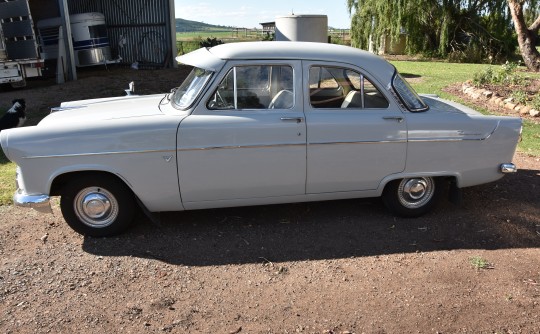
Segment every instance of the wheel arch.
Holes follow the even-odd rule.
[[[381,196],[388,185],[394,181],[409,178],[425,177],[429,177],[446,180],[449,183],[454,183],[459,187],[461,176],[457,173],[447,173],[419,173],[395,174],[388,176],[382,180],[378,189],[378,195]]]
[[[135,195],[131,186],[126,180],[119,175],[115,173],[109,171],[97,170],[79,170],[77,171],[73,171],[65,172],[55,176],[51,182],[50,193],[51,196],[59,196],[64,186],[74,179],[76,178],[93,176],[97,177],[104,176],[109,177],[113,177],[126,185],[127,188]]]

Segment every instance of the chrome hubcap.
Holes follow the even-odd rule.
[[[115,197],[110,192],[105,189],[97,187],[89,187],[80,191],[75,198],[74,205],[75,213],[82,222],[90,227],[99,228],[108,226],[113,223],[118,216],[119,211],[118,207],[118,203]]]
[[[406,207],[411,209],[418,208],[426,204],[432,198],[434,194],[435,186],[433,179],[429,177],[424,178],[420,178],[404,179],[400,182],[398,189],[398,197],[401,204]]]

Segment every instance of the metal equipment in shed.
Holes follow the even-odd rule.
[[[111,52],[104,14],[93,12],[91,13],[86,13],[70,15],[72,37],[75,62],[77,67],[89,66],[119,62],[119,59],[115,60],[112,59]],[[42,47],[42,55],[44,59],[56,59],[58,55],[59,29],[62,24],[61,17],[40,20],[37,24],[38,30]]]
[[[26,84],[26,78],[40,76],[43,62],[39,54],[34,31],[32,18],[27,0],[14,0],[10,1],[0,1],[0,83],[8,83],[15,87],[24,87]]]

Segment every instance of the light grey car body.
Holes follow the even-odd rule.
[[[113,175],[125,184],[148,210],[153,212],[380,196],[391,181],[403,179],[445,177],[461,188],[493,181],[516,169],[511,163],[521,131],[521,119],[512,117],[485,116],[465,106],[433,96],[421,96],[426,108],[411,110],[393,84],[397,72],[391,64],[369,53],[348,47],[314,43],[278,42],[228,44],[200,50],[178,58],[180,62],[208,71],[208,77],[189,98],[189,104],[180,106],[162,95],[136,96],[67,102],[35,126],[1,131],[0,141],[6,156],[18,165],[16,204],[47,209],[49,196],[60,194],[65,181],[80,173],[97,172]],[[268,108],[256,109],[231,107],[226,110],[211,108],[209,103],[232,70],[246,65],[285,66],[294,74],[289,89],[293,104],[286,108]],[[308,83],[313,80],[310,73],[314,68],[345,69],[370,82],[387,102],[384,108],[316,108],[309,100],[314,91]]]

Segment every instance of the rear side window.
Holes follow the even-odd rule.
[[[364,75],[354,70],[340,67],[334,67],[314,66],[310,68],[309,76],[310,94],[310,102],[313,108],[330,108],[353,109],[363,109],[388,108],[389,102],[376,86]]]
[[[291,66],[283,65],[253,65],[249,66],[238,66],[231,68],[222,80],[213,95],[207,103],[207,108],[211,110],[238,110],[261,109],[291,109],[294,105],[294,81],[293,70]]]
[[[429,108],[420,97],[416,92],[402,76],[396,71],[393,79],[392,84],[400,99],[410,111],[425,111]]]

